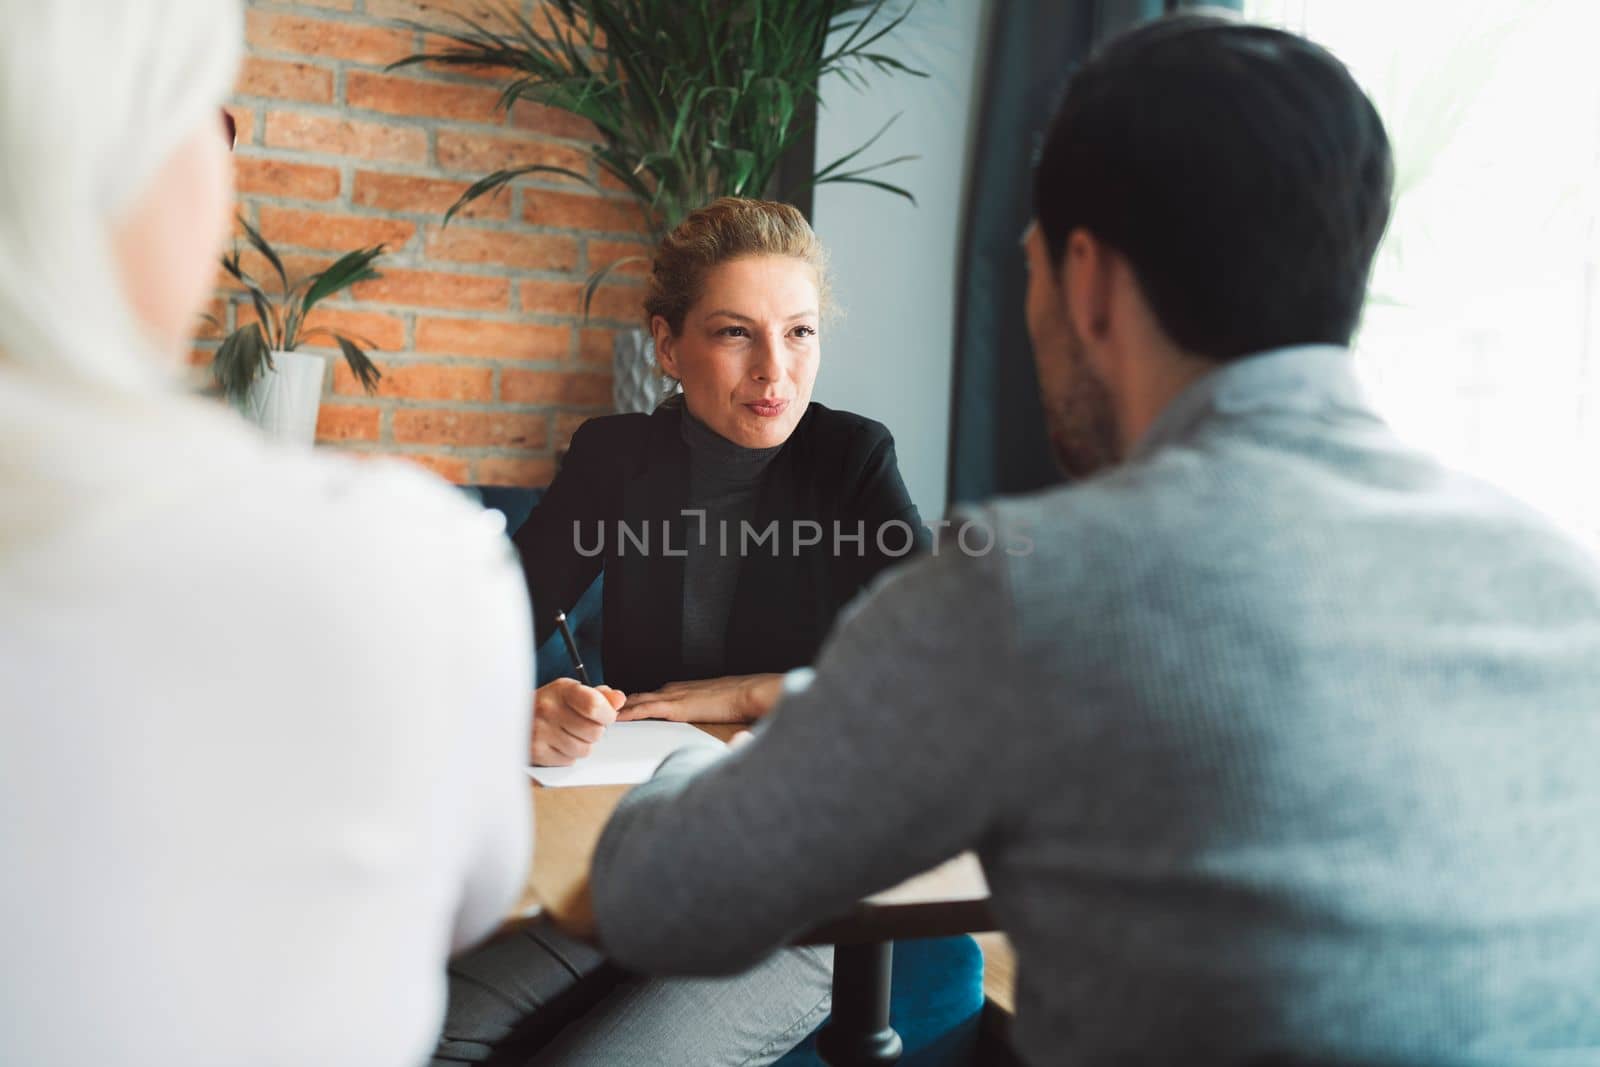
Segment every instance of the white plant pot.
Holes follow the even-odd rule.
[[[275,439],[309,446],[314,443],[327,360],[322,357],[298,352],[272,352],[273,369],[264,369],[238,407],[241,413]]]
[[[614,339],[613,384],[613,402],[617,412],[651,412],[663,400],[677,391],[677,384],[664,376],[658,368],[653,340],[644,329],[619,330]]]

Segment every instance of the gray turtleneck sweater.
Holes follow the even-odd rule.
[[[680,752],[621,804],[597,851],[592,886],[601,940],[613,959],[640,971],[733,972],[864,895],[967,849],[977,850],[1020,962],[1016,1043],[1031,1064],[1196,1064],[1572,1065],[1600,1063],[1600,571],[1593,553],[1514,500],[1407,447],[1364,402],[1345,351],[1318,347],[1268,353],[1214,370],[1175,400],[1122,467],[1068,488],[998,501],[976,517],[998,534],[989,552],[980,536],[889,573],[842,618],[818,657],[814,681],[786,696],[750,745],[711,757]]]
[[[697,517],[691,524],[692,536],[704,530],[704,541],[693,541],[686,559],[682,629],[683,661],[692,678],[722,675],[726,633],[740,568],[740,558],[731,548],[739,544],[740,524],[754,519],[764,473],[782,445],[763,449],[747,448],[725,439],[685,410],[681,422],[683,439],[690,453],[689,512],[704,512],[703,525]],[[724,526],[729,533],[725,539],[718,535]],[[728,554],[720,551],[723,544],[731,546]]]

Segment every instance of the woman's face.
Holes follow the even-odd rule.
[[[217,277],[217,255],[228,237],[233,206],[233,173],[228,143],[219,123],[206,125],[182,142],[129,207],[113,231],[113,248],[129,303],[149,338],[177,362],[188,350],[198,316],[205,307]]]
[[[675,337],[663,317],[653,318],[652,329],[662,370],[681,381],[687,410],[722,437],[748,448],[773,447],[786,441],[809,404],[819,362],[819,295],[817,274],[806,261],[784,256],[755,256],[726,261],[708,273],[700,300],[688,310],[681,333]]]

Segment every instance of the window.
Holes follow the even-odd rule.
[[[1463,0],[1451,3],[1381,0],[1244,0],[1247,17],[1305,34],[1340,57],[1370,94],[1385,121],[1396,154],[1397,192],[1393,219],[1375,268],[1366,314],[1354,348],[1372,399],[1401,434],[1458,466],[1498,483],[1600,546],[1600,63],[1600,6],[1588,0]]]

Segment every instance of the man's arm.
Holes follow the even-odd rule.
[[[785,697],[753,741],[707,765],[687,753],[666,761],[656,778],[628,795],[607,828],[596,855],[592,891],[601,942],[614,959],[641,971],[711,974],[738,971],[818,921],[844,912],[858,900],[978,844],[1026,795],[1020,765],[1030,737],[1020,732],[1030,713],[1012,679],[1010,600],[1003,554],[970,559],[949,548],[882,580],[830,635],[809,685]]]

